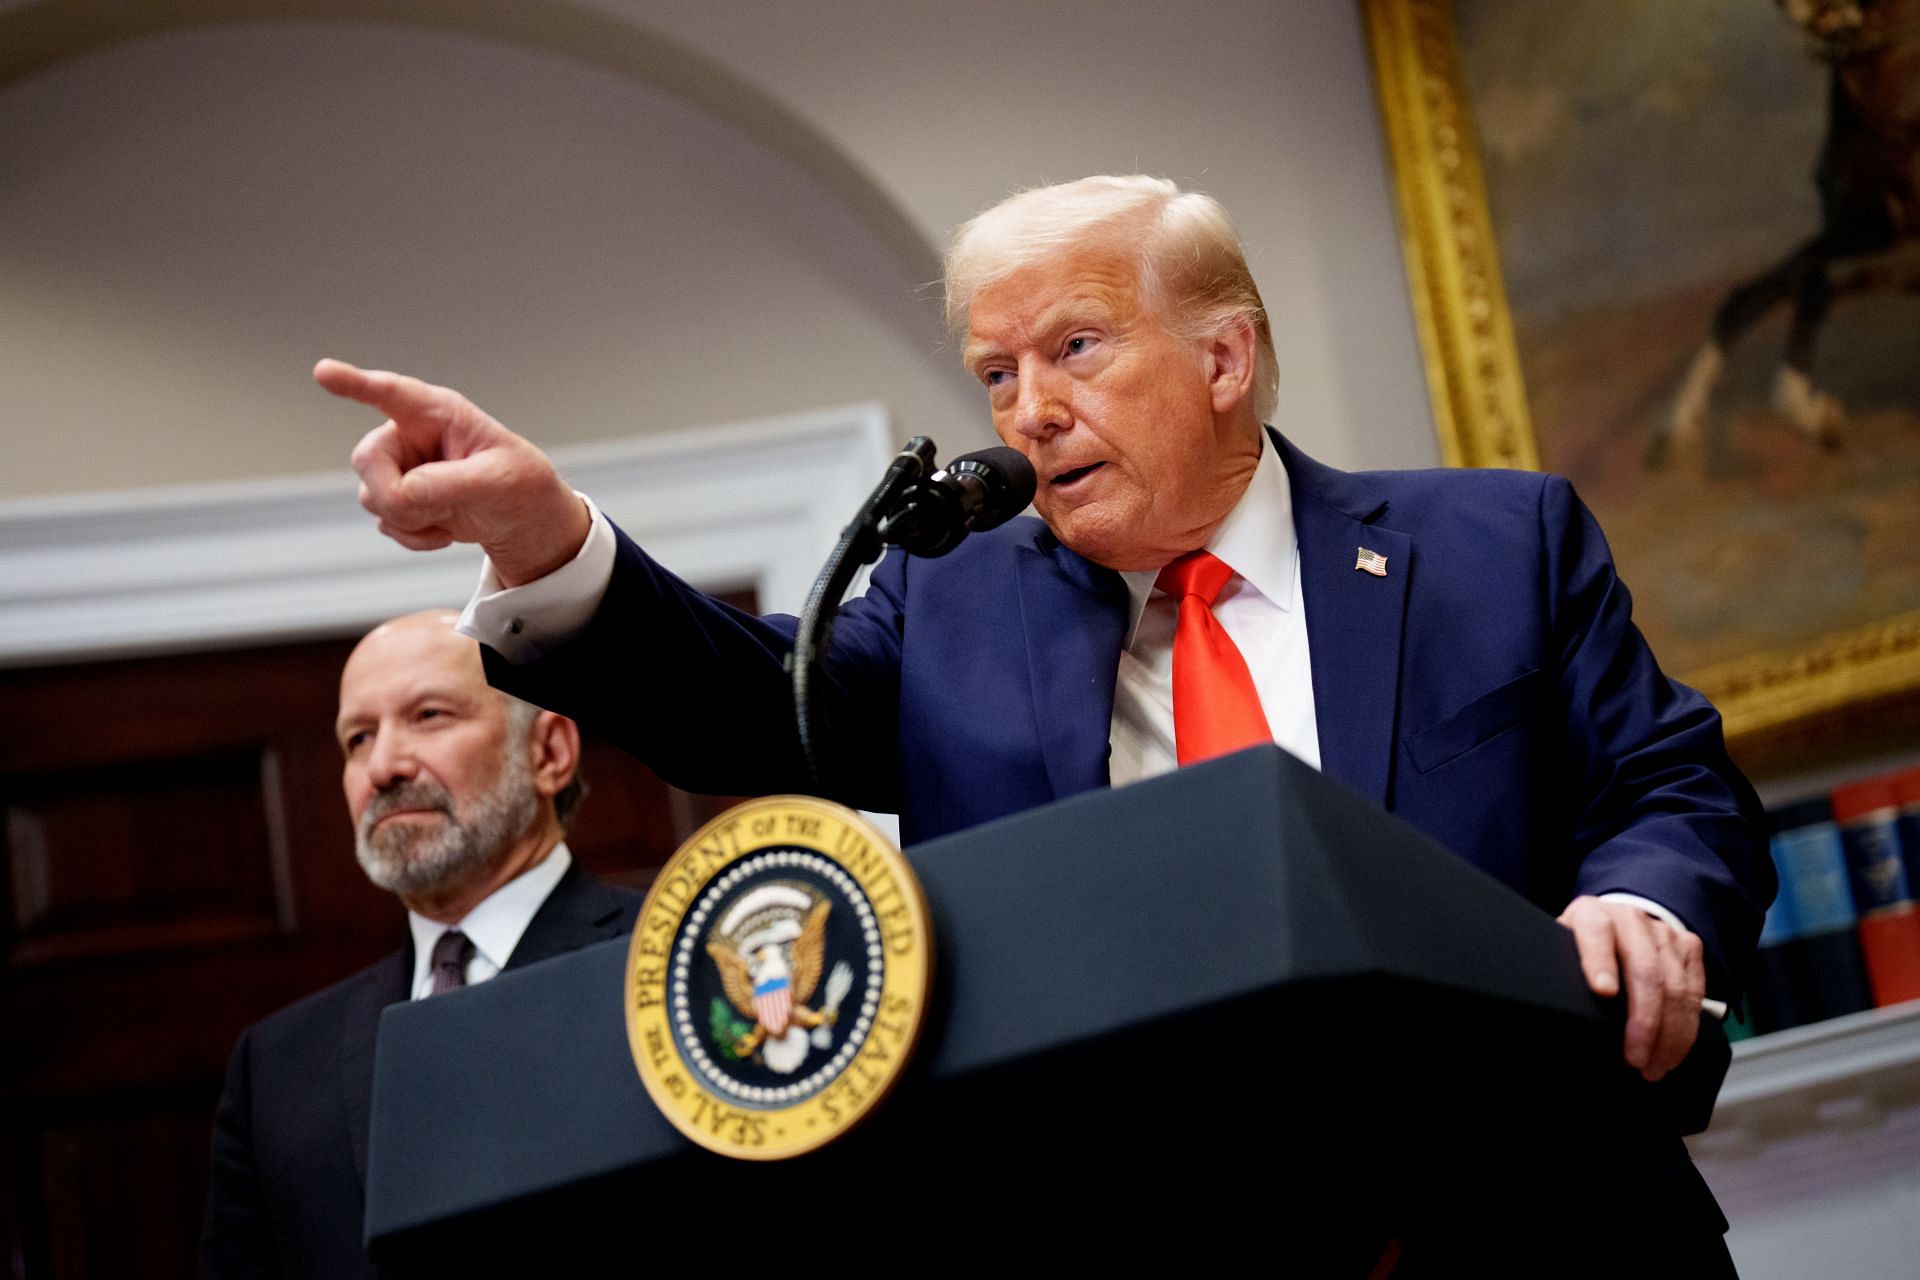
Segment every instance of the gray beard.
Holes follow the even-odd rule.
[[[457,813],[450,794],[439,783],[409,780],[375,796],[360,817],[355,848],[362,868],[376,886],[402,896],[432,895],[497,870],[516,841],[532,827],[538,815],[538,802],[525,750],[509,750],[496,783],[462,813]],[[387,813],[412,808],[439,809],[442,818],[432,824],[409,820],[375,830],[375,824]]]

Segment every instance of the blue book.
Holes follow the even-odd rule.
[[[1775,1031],[1872,1007],[1874,1003],[1857,936],[1858,919],[1842,840],[1827,799],[1822,798],[1784,807],[1769,814],[1773,831],[1770,847],[1779,875],[1780,893],[1764,924],[1750,1004],[1755,1032]]]

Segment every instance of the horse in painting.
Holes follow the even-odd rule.
[[[1838,398],[1816,387],[1812,370],[1821,326],[1835,300],[1849,294],[1888,289],[1920,290],[1920,0],[1776,0],[1829,74],[1827,131],[1813,176],[1821,209],[1820,230],[1766,270],[1732,289],[1717,308],[1708,337],[1686,371],[1670,417],[1657,428],[1648,453],[1648,465],[1660,465],[1671,448],[1696,445],[1706,436],[1712,399],[1733,345],[1777,306],[1792,306],[1785,357],[1775,376],[1772,397],[1775,411],[1825,449],[1838,449],[1846,413]]]

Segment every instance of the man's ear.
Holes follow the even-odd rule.
[[[1217,414],[1226,414],[1253,396],[1257,343],[1252,323],[1243,318],[1229,328],[1206,340],[1203,350],[1213,411]]]
[[[542,710],[537,713],[529,734],[530,763],[535,790],[542,798],[552,799],[570,782],[580,766],[581,742],[578,726],[570,719],[553,712]]]

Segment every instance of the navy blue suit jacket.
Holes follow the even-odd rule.
[[[1275,434],[1293,494],[1322,768],[1556,914],[1578,893],[1632,892],[1668,906],[1704,939],[1713,991],[1736,991],[1775,886],[1754,794],[1726,756],[1718,715],[1699,694],[1664,677],[1638,631],[1600,530],[1563,478],[1535,473],[1458,470],[1346,474],[1314,462]],[[826,701],[834,745],[848,753],[844,801],[899,814],[909,844],[1107,784],[1112,701],[1128,612],[1123,580],[1064,547],[1039,520],[1025,518],[971,539],[941,560],[887,556],[865,597],[847,604],[834,633]],[[586,632],[536,661],[517,667],[487,652],[489,677],[504,689],[594,725],[681,787],[730,795],[805,790],[783,663],[796,625],[791,617],[754,618],[690,590],[621,535],[612,584]],[[1384,579],[1354,569],[1361,546],[1388,557]]]

